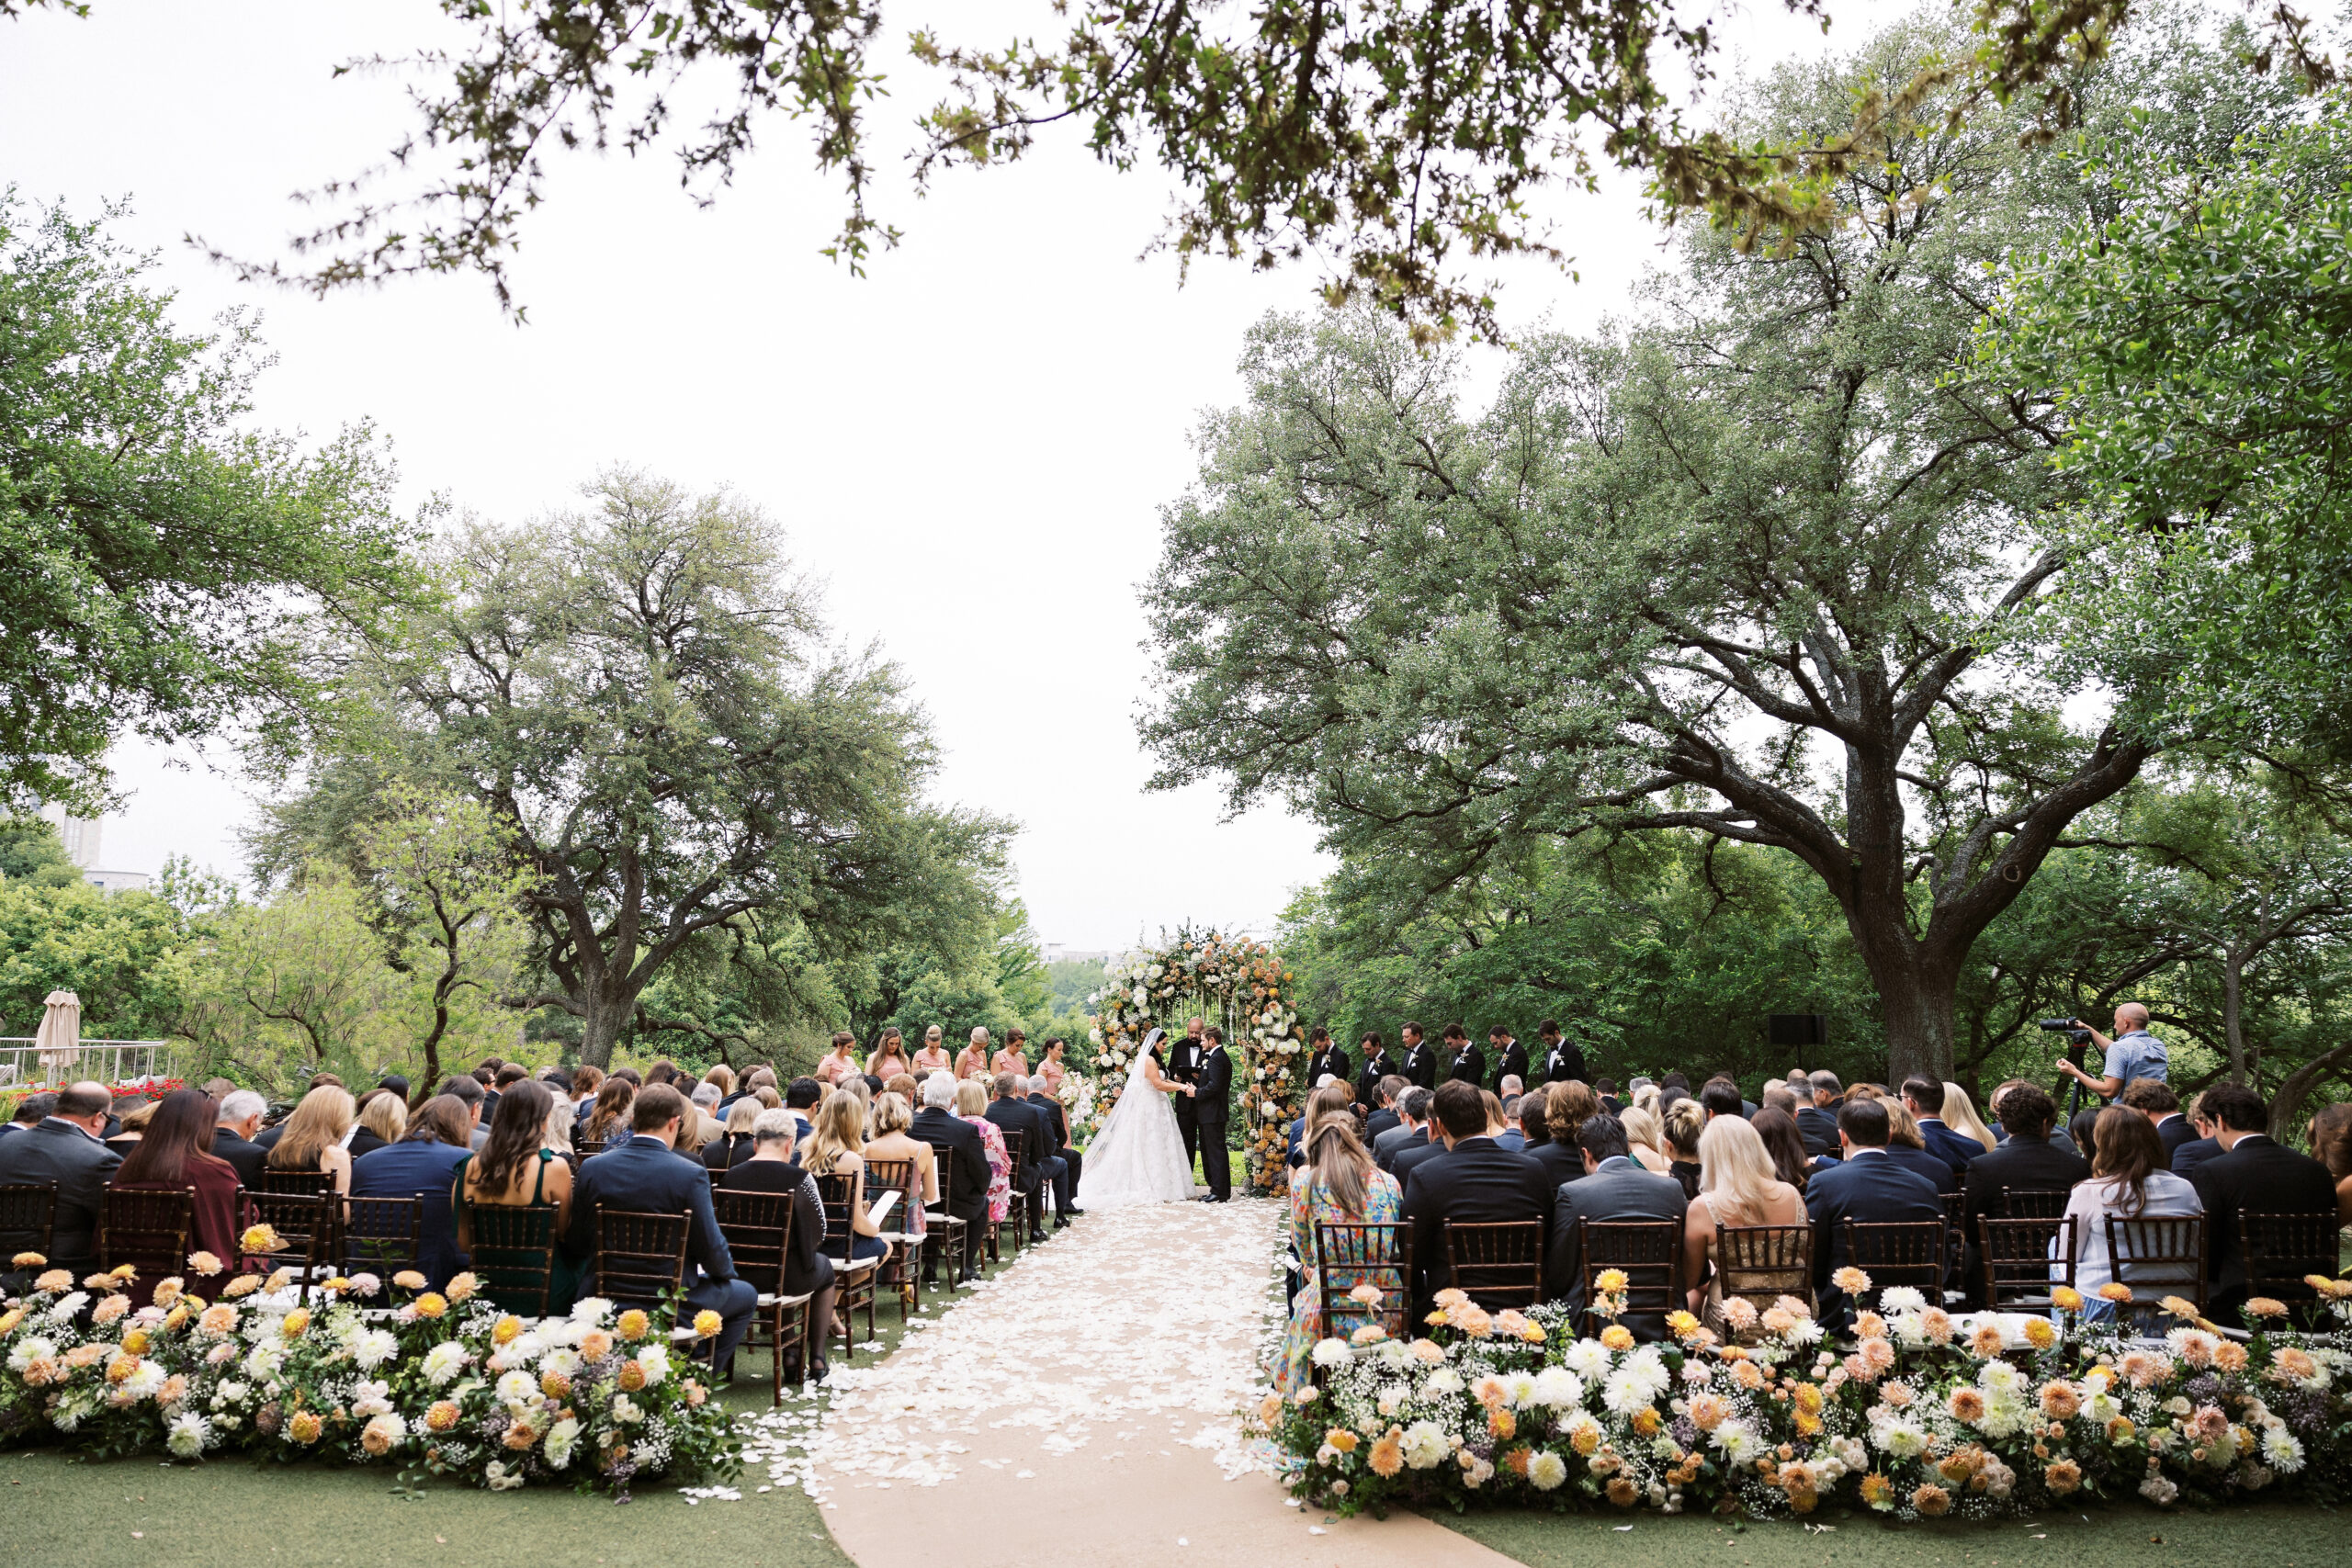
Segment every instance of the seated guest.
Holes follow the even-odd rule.
[[[1718,1076],[1708,1079],[1701,1088],[1696,1099],[1707,1120],[1721,1116],[1744,1117],[1752,1113],[1736,1083],[1728,1077]],[[1695,1134],[1691,1148],[1695,1164]]]
[[[2199,1165],[2220,1154],[2222,1147],[2215,1135],[2218,1127],[2203,1109],[2203,1098],[2200,1094],[2188,1110],[2187,1114],[2196,1136],[2179,1146],[2173,1155],[2168,1166],[2175,1174],[2189,1179]]]
[[[46,1091],[27,1096],[18,1101],[9,1120],[0,1125],[0,1136],[26,1132],[38,1125],[53,1111],[56,1100],[55,1091]]]
[[[793,1078],[785,1088],[783,1103],[801,1123],[803,1138],[813,1126],[816,1110],[826,1093],[825,1087],[813,1077],[804,1076]]]
[[[820,1247],[827,1225],[816,1183],[792,1158],[794,1140],[799,1135],[799,1122],[780,1106],[759,1111],[753,1125],[754,1154],[748,1159],[730,1168],[716,1183],[721,1190],[786,1193],[791,1200],[789,1232],[781,1270],[780,1295],[809,1295],[809,1323],[820,1325],[831,1324],[836,1286],[832,1264]],[[830,1368],[820,1353],[807,1368],[807,1377],[822,1382]],[[797,1346],[784,1348],[788,1378],[801,1358]],[[816,1349],[821,1351],[827,1337],[821,1333],[813,1337]]]
[[[820,1106],[816,1125],[797,1149],[795,1161],[811,1176],[848,1178],[850,1232],[842,1257],[848,1262],[888,1257],[892,1247],[871,1213],[865,1177],[864,1143],[865,1106],[845,1090],[836,1089]]]
[[[1444,1155],[1448,1150],[1436,1113],[1434,1090],[1423,1090],[1430,1098],[1421,1130],[1421,1138],[1396,1148],[1390,1156],[1387,1170],[1398,1180],[1400,1190],[1408,1189],[1412,1171],[1421,1164]]]
[[[1585,1174],[1580,1179],[1558,1185],[1554,1197],[1551,1233],[1545,1274],[1548,1294],[1566,1306],[1578,1334],[1587,1332],[1587,1321],[1580,1315],[1586,1304],[1581,1223],[1686,1222],[1687,1200],[1679,1182],[1669,1176],[1650,1171],[1632,1158],[1621,1119],[1602,1112],[1585,1120],[1575,1138]],[[1623,1321],[1636,1337],[1653,1342],[1667,1335],[1663,1313],[1632,1314]]]
[[[2000,1111],[2009,1091],[2029,1080],[2011,1077],[1995,1089],[1988,1104],[1996,1124],[1993,1130],[1997,1145],[2007,1138]],[[2080,1155],[2081,1151],[2069,1134],[2067,1128],[2056,1117],[2053,1099],[2053,1119],[2048,1141],[2051,1146],[2065,1153]]]
[[[611,1148],[626,1143],[632,1134],[632,1106],[639,1089],[635,1084],[616,1072],[604,1081],[596,1100],[580,1132],[583,1140]]]
[[[572,1075],[570,1098],[574,1110],[576,1126],[584,1122],[598,1098],[605,1076],[601,1069],[583,1063]]]
[[[577,1262],[594,1258],[597,1245],[596,1213],[604,1208],[643,1213],[684,1213],[689,1221],[684,1319],[706,1308],[718,1313],[723,1323],[713,1353],[714,1372],[722,1385],[731,1374],[733,1354],[744,1337],[756,1306],[756,1292],[737,1275],[726,1242],[716,1224],[707,1173],[698,1161],[676,1157],[671,1150],[687,1108],[684,1097],[667,1086],[648,1086],[631,1102],[632,1138],[583,1163],[576,1178],[572,1205],[564,1235],[563,1251]]]
[[[1518,1122],[1517,1106],[1524,1092],[1524,1085],[1521,1076],[1514,1074],[1506,1074],[1501,1077],[1495,1091],[1501,1105],[1505,1120],[1514,1123]]]
[[[1806,1224],[1804,1200],[1797,1186],[1780,1179],[1763,1139],[1749,1122],[1735,1115],[1719,1114],[1707,1122],[1698,1137],[1702,1190],[1689,1202],[1684,1227],[1683,1270],[1690,1308],[1720,1334],[1724,1332],[1723,1289],[1716,1271],[1717,1227],[1789,1226]],[[1780,1288],[1801,1297],[1808,1281],[1800,1277],[1789,1280]],[[1794,1123],[1782,1115],[1792,1132]]]
[[[1026,1078],[1009,1072],[998,1076],[989,1084],[990,1093],[984,1117],[1002,1131],[1023,1133],[1014,1185],[1024,1194],[1030,1241],[1046,1240],[1043,1194],[1049,1184],[1053,1186],[1057,1203],[1067,1205],[1067,1164],[1048,1152],[1052,1134],[1039,1114],[1025,1102]]]
[[[155,1114],[159,1100],[140,1100],[135,1101],[119,1102],[122,1108],[115,1118],[119,1129],[105,1140],[107,1146],[126,1156],[134,1148],[143,1135],[145,1128]]]
[[[1512,1117],[1521,1138],[1520,1152],[1536,1158],[1538,1151],[1548,1144],[1550,1134],[1546,1116],[1547,1101],[1546,1086],[1539,1086],[1536,1089],[1519,1096]]]
[[[941,1184],[943,1213],[965,1223],[966,1253],[956,1271],[957,1282],[976,1277],[989,1204],[992,1172],[982,1134],[956,1113],[958,1084],[944,1069],[928,1074],[922,1086],[922,1108],[910,1122],[909,1134],[933,1147]]]
[[[51,1235],[44,1253],[52,1267],[67,1269],[78,1279],[95,1269],[97,1255],[96,1235],[102,1194],[125,1157],[100,1141],[110,1112],[111,1096],[104,1086],[85,1080],[56,1093],[50,1114],[28,1131],[0,1141],[0,1184],[54,1184],[56,1188]],[[0,1232],[0,1247],[10,1256],[34,1247],[40,1237],[29,1232]]]
[[[1981,1144],[1954,1132],[1941,1120],[1945,1091],[1943,1081],[1917,1074],[1905,1079],[1902,1089],[1903,1100],[1915,1120],[1924,1148],[1951,1166],[1955,1177],[1963,1176],[1970,1162],[1985,1151]],[[1942,1190],[1958,1190],[1956,1184]]]
[[[862,1149],[866,1159],[910,1162],[915,1180],[916,1204],[885,1219],[888,1227],[919,1239],[926,1233],[926,1213],[940,1202],[936,1153],[931,1145],[908,1133],[913,1115],[908,1100],[888,1090],[876,1098],[871,1113],[873,1134]]]
[[[1399,1090],[1395,1100],[1398,1124],[1374,1138],[1372,1151],[1376,1167],[1393,1172],[1394,1158],[1404,1148],[1423,1146],[1431,1139],[1427,1122],[1431,1091],[1408,1083],[1407,1087]]]
[[[1904,1167],[1889,1156],[1888,1145],[1896,1107],[1891,1102],[1860,1096],[1848,1100],[1838,1113],[1842,1160],[1813,1171],[1804,1191],[1807,1215],[1817,1230],[1814,1263],[1819,1322],[1840,1328],[1850,1319],[1850,1305],[1831,1280],[1836,1270],[1849,1264],[1843,1221],[1871,1224],[1941,1221],[1944,1213],[1939,1190],[1923,1171]]]
[[[352,1162],[350,1196],[378,1198],[412,1197],[420,1200],[418,1269],[436,1290],[467,1266],[467,1258],[458,1246],[450,1202],[456,1173],[470,1151],[475,1111],[455,1095],[437,1095],[412,1113],[400,1142]]]
[[[1590,1086],[1603,1112],[1615,1117],[1623,1110],[1623,1103],[1619,1098],[1618,1086],[1613,1078],[1604,1076],[1592,1079]]]
[[[752,1157],[756,1147],[754,1127],[763,1108],[756,1099],[738,1099],[726,1115],[721,1134],[702,1146],[699,1155],[705,1166],[713,1171],[724,1171]]]
[[[1999,1140],[1976,1114],[1973,1102],[1964,1088],[1955,1082],[1945,1080],[1942,1085],[1944,1097],[1940,1116],[1947,1128],[1965,1142],[1972,1142],[1976,1147],[1968,1155],[1971,1160],[1998,1146]]]
[[[2323,1163],[2279,1145],[2267,1134],[2267,1107],[2249,1087],[2226,1084],[2207,1089],[2201,1099],[2223,1153],[2199,1165],[2189,1179],[2208,1218],[2209,1277],[2215,1286],[2211,1300],[2215,1314],[2236,1308],[2248,1295],[2245,1252],[2239,1213],[2336,1215],[2336,1184]],[[2307,1299],[2311,1290],[2297,1278],[2291,1286],[2278,1287],[2275,1292],[2291,1299]],[[2098,1134],[2103,1146],[2109,1125],[2103,1112]]]
[[[1368,1103],[1370,1107],[1361,1135],[1368,1149],[1374,1145],[1381,1134],[1403,1123],[1396,1108],[1397,1098],[1410,1083],[1396,1074],[1387,1074],[1374,1081]]]
[[[187,1242],[188,1251],[209,1251],[233,1270],[239,1259],[245,1218],[240,1203],[241,1185],[233,1167],[209,1153],[217,1124],[217,1106],[199,1089],[175,1089],[155,1103],[143,1135],[113,1173],[109,1185],[117,1190],[193,1190],[195,1207]],[[134,1309],[149,1305],[159,1280],[177,1268],[134,1279],[127,1292]]]
[[[454,1075],[444,1082],[438,1093],[457,1097],[468,1110],[472,1122],[471,1146],[475,1152],[480,1152],[486,1143],[489,1132],[488,1119],[492,1112],[494,1102],[476,1075]],[[634,1076],[630,1069],[618,1069],[612,1077],[628,1078]]]
[[[1486,1135],[1496,1142],[1498,1146],[1516,1154],[1524,1154],[1524,1137],[1503,1109],[1499,1097],[1492,1091],[1482,1091],[1482,1098],[1487,1116]]]
[[[1758,1134],[1773,1167],[1775,1178],[1802,1192],[1807,1179],[1809,1159],[1792,1112],[1768,1106],[1760,1110],[1750,1124]]]
[[[1430,1298],[1453,1280],[1443,1232],[1447,1222],[1494,1223],[1533,1220],[1548,1224],[1552,1212],[1551,1190],[1540,1166],[1523,1156],[1503,1149],[1486,1134],[1487,1111],[1484,1091],[1466,1080],[1448,1079],[1435,1090],[1432,1111],[1442,1144],[1442,1154],[1417,1161],[1402,1182],[1402,1216],[1413,1225],[1415,1269],[1420,1280],[1415,1321],[1429,1310]]]
[[[2165,1081],[2154,1078],[2135,1078],[2126,1085],[2115,1102],[2140,1112],[2156,1128],[2163,1151],[2163,1168],[2168,1169],[2173,1156],[2182,1145],[2196,1139],[2197,1132],[2182,1111],[2179,1101]]]
[[[356,1122],[354,1098],[340,1086],[324,1086],[311,1089],[283,1124],[282,1134],[269,1147],[265,1168],[270,1172],[316,1172],[332,1178],[334,1191],[348,1194],[353,1160],[342,1142]]]
[[[1999,1098],[2006,1141],[1970,1164],[1966,1177],[1962,1213],[1965,1241],[1973,1247],[1978,1243],[1980,1218],[2008,1218],[2004,1194],[2010,1190],[2044,1192],[2071,1191],[2092,1176],[2091,1166],[2079,1156],[2052,1146],[2049,1133],[2057,1112],[2049,1094],[2037,1084],[2021,1083]]]
[[[1301,1265],[1300,1285],[1292,1294],[1283,1352],[1276,1368],[1276,1386],[1287,1396],[1311,1382],[1310,1355],[1314,1345],[1327,1334],[1321,1312],[1317,1224],[1395,1224],[1401,1216],[1401,1195],[1395,1179],[1376,1168],[1354,1132],[1352,1117],[1329,1113],[1317,1119],[1307,1145],[1307,1162],[1290,1175],[1290,1234],[1292,1249]],[[1331,1280],[1335,1293],[1341,1294],[1362,1283],[1384,1283],[1373,1271],[1342,1271]],[[1344,1332],[1356,1325],[1348,1322],[1338,1326]]]
[[[2339,1103],[2324,1107],[2310,1122],[2308,1135],[2313,1154],[2335,1183],[2339,1226],[2352,1226],[2352,1104]]]
[[[556,1119],[570,1120],[570,1108],[540,1083],[516,1079],[501,1091],[488,1142],[480,1155],[469,1153],[458,1166],[451,1193],[458,1249],[469,1254],[474,1247],[470,1211],[478,1207],[545,1207],[555,1212],[549,1239],[561,1236],[567,1228],[573,1189],[573,1172],[557,1143]],[[560,1251],[551,1256],[546,1312],[553,1316],[567,1314],[579,1295],[585,1269]]]
[[[2067,1131],[2079,1154],[2088,1161],[2096,1157],[2094,1140],[2097,1122],[2103,1106],[2095,1101],[2074,1113],[2069,1122]]]
[[[229,1162],[238,1173],[241,1183],[249,1188],[258,1188],[267,1151],[253,1140],[267,1108],[262,1096],[251,1090],[232,1089],[217,1102],[217,1122],[211,1154]]]
[[[1629,1156],[1644,1168],[1660,1175],[1669,1175],[1670,1159],[1661,1146],[1662,1133],[1660,1113],[1653,1108],[1657,1103],[1657,1094],[1654,1087],[1649,1089],[1649,1102],[1627,1104],[1618,1118],[1629,1145]]]
[[[1792,1123],[1798,1106],[1798,1096],[1782,1082],[1767,1084],[1758,1102],[1760,1110],[1774,1110],[1791,1117]]]
[[[2090,1176],[2074,1189],[2065,1212],[2075,1222],[2075,1288],[2085,1295],[2084,1320],[2098,1321],[2120,1316],[2116,1303],[2098,1299],[2099,1289],[2116,1279],[2105,1226],[2106,1218],[2133,1219],[2194,1215],[2205,1211],[2197,1190],[2188,1181],[2164,1168],[2161,1144],[2153,1125],[2140,1111],[2117,1104],[2100,1111]],[[2174,1272],[2157,1265],[2139,1264],[2130,1268],[2134,1314],[2145,1323],[2154,1323],[2152,1313],[2142,1312],[2193,1277],[2193,1267]]]
[[[737,1096],[737,1076],[732,1068],[723,1062],[715,1065],[705,1073],[703,1081],[718,1086],[720,1092],[721,1106],[730,1108]],[[724,1122],[726,1109],[715,1110],[713,1113]]]
[[[350,1135],[345,1150],[355,1161],[365,1155],[399,1142],[405,1132],[408,1110],[399,1097],[388,1090],[371,1091],[371,1097],[358,1108],[357,1123]]]
[[[1545,1171],[1547,1180],[1555,1186],[1581,1179],[1587,1172],[1576,1134],[1585,1121],[1599,1113],[1597,1099],[1589,1088],[1578,1080],[1555,1081],[1526,1096],[1529,1104],[1540,1102],[1546,1131],[1545,1140],[1540,1144],[1532,1142],[1527,1153]]]
[[[693,1128],[683,1136],[680,1152],[695,1156],[705,1145],[720,1138],[724,1131],[724,1122],[714,1111],[723,1095],[717,1085],[706,1082],[697,1082],[687,1091],[688,1100],[695,1112]]]
[[[1074,1196],[1082,1175],[1082,1153],[1070,1145],[1066,1114],[1060,1102],[1055,1098],[1042,1071],[1027,1079],[1026,1101],[1048,1126],[1052,1135],[1052,1153],[1067,1168],[1057,1188],[1057,1216],[1064,1225],[1082,1213],[1075,1206]]]
[[[1843,1096],[1838,1075],[1826,1069],[1806,1075],[1796,1118],[1808,1154],[1817,1157],[1836,1157],[1839,1148],[1837,1115]]]
[[[1886,1109],[1891,1128],[1885,1153],[1892,1161],[1926,1176],[1942,1194],[1961,1192],[1961,1174],[1948,1159],[1928,1149],[1925,1135],[1905,1101],[1888,1096],[1878,1101]]]
[[[1680,1100],[1669,1106],[1662,1119],[1661,1138],[1669,1161],[1665,1173],[1674,1178],[1683,1190],[1687,1201],[1696,1196],[1700,1190],[1702,1174],[1698,1145],[1704,1127],[1717,1116],[1738,1116],[1737,1111],[1722,1106],[1723,1091],[1716,1087],[1724,1080],[1713,1080],[1702,1088],[1701,1100]],[[1712,1090],[1718,1095],[1718,1107],[1709,1110],[1704,1096]],[[1736,1102],[1736,1089],[1729,1089],[1729,1099]]]

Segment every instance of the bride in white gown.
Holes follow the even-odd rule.
[[[1187,1200],[1194,1195],[1191,1161],[1186,1153],[1169,1094],[1179,1088],[1163,1077],[1157,1049],[1163,1032],[1154,1029],[1138,1051],[1120,1097],[1087,1149],[1076,1205],[1082,1210],[1108,1209]]]

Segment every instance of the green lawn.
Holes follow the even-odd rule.
[[[851,1568],[827,1531],[819,1506],[794,1487],[760,1494],[764,1470],[747,1471],[738,1483],[743,1499],[686,1502],[673,1486],[642,1487],[626,1508],[605,1498],[537,1486],[498,1495],[435,1482],[421,1501],[391,1496],[392,1470],[255,1465],[238,1458],[191,1466],[148,1457],[94,1465],[50,1450],[0,1452],[0,1514],[8,1548],[0,1562],[130,1568],[137,1564],[280,1563],[414,1567],[459,1551],[466,1562],[492,1561],[501,1551],[531,1562],[666,1568],[690,1562],[778,1568]],[[731,1409],[752,1414],[770,1409],[767,1358],[746,1350],[728,1402]],[[895,1304],[884,1302],[876,1323],[885,1355],[905,1332]],[[949,1297],[933,1290],[924,1295],[924,1316],[935,1317]]]
[[[2137,1503],[1992,1523],[1891,1524],[1868,1517],[1832,1515],[1818,1521],[1826,1530],[1792,1521],[1732,1524],[1706,1517],[1666,1517],[1645,1513],[1623,1520],[1588,1514],[1561,1516],[1521,1510],[1435,1517],[1439,1522],[1531,1568],[1587,1568],[1598,1559],[1620,1568],[1791,1568],[1797,1564],[1852,1564],[1859,1568],[2141,1568],[2158,1563],[2244,1563],[2263,1568],[2333,1568],[2352,1559],[2352,1520],[2341,1510],[2308,1504],[2166,1514]]]

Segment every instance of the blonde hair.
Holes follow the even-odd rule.
[[[405,1131],[408,1116],[406,1105],[397,1093],[386,1092],[375,1096],[358,1112],[359,1124],[388,1144],[400,1142]]]
[[[1350,1218],[1358,1220],[1364,1214],[1369,1177],[1374,1166],[1357,1137],[1353,1117],[1342,1114],[1311,1118],[1306,1134],[1305,1166],[1298,1176],[1305,1181],[1310,1201],[1317,1190]]]
[[[905,1099],[898,1093],[886,1091],[874,1100],[871,1111],[873,1136],[879,1137],[903,1131],[910,1124],[911,1115]]]
[[[1788,1186],[1780,1180],[1761,1137],[1745,1119],[1724,1113],[1708,1122],[1697,1139],[1701,1168],[1701,1194],[1708,1199],[1711,1213],[1720,1226],[1763,1224],[1769,1201]]]
[[[271,1168],[301,1169],[315,1168],[322,1151],[329,1145],[338,1143],[354,1123],[356,1100],[347,1091],[336,1086],[322,1086],[311,1089],[286,1121],[285,1129],[268,1154],[267,1164]]]
[[[764,1110],[782,1109],[783,1105],[782,1096],[772,1085],[763,1084],[752,1089],[750,1098]]]
[[[1639,1109],[1657,1116],[1661,1095],[1657,1084],[1645,1083],[1633,1092],[1631,1109]]]
[[[1659,1146],[1659,1120],[1655,1111],[1637,1103],[1623,1108],[1619,1118],[1624,1129],[1629,1145],[1642,1145],[1663,1156],[1663,1151]]]
[[[1889,1146],[1898,1145],[1919,1149],[1927,1147],[1916,1117],[1899,1097],[1885,1095],[1879,1098],[1879,1102],[1887,1111],[1890,1121]]]
[[[746,1097],[737,1100],[729,1108],[724,1125],[724,1134],[730,1134],[754,1133],[757,1118],[764,1108],[756,1097]]]
[[[955,1103],[956,1114],[967,1117],[984,1115],[987,1108],[987,1092],[976,1079],[963,1079],[956,1084]]]
[[[799,1162],[811,1175],[834,1175],[841,1156],[862,1154],[865,1107],[847,1092],[838,1089],[827,1097],[815,1115],[812,1130],[800,1146]]]
[[[1694,1156],[1698,1155],[1703,1128],[1711,1124],[1702,1105],[1694,1100],[1686,1098],[1676,1100],[1664,1115],[1661,1124],[1662,1135],[1674,1151]]]
[[[1945,1092],[1941,1118],[1948,1126],[1978,1141],[1988,1151],[1997,1146],[1997,1140],[1977,1113],[1966,1090],[1957,1083],[1945,1081],[1943,1085]]]
[[[923,1037],[926,1046],[937,1046],[944,1041],[944,1032],[941,1025],[933,1024],[926,1028]]]
[[[718,1085],[723,1095],[732,1095],[736,1086],[735,1073],[729,1066],[722,1063],[714,1066],[705,1074],[703,1081]]]

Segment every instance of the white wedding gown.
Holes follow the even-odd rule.
[[[1148,1052],[1138,1052],[1120,1098],[1087,1149],[1075,1204],[1082,1210],[1112,1209],[1192,1199],[1194,1194],[1192,1168],[1168,1092],[1155,1087],[1146,1072],[1151,1059]]]

